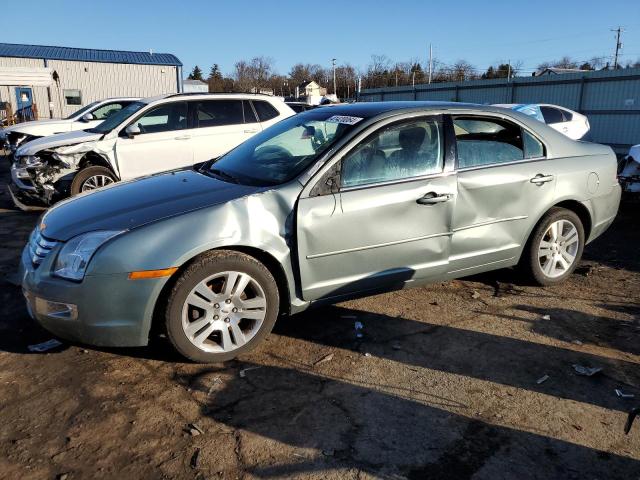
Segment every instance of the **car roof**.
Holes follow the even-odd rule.
[[[217,98],[226,99],[224,98],[233,99],[258,99],[270,101],[283,101],[280,97],[265,94],[239,93],[210,93],[188,92],[186,93],[174,93],[155,96],[142,99],[142,101],[149,104],[158,101],[171,98],[180,99],[178,98],[193,99],[208,99]]]
[[[336,104],[329,106],[321,106],[313,110],[316,113],[329,108],[332,114],[341,115],[347,115],[366,118],[370,118],[378,116],[391,116],[400,113],[427,111],[458,110],[483,112],[504,113],[505,109],[493,107],[489,105],[485,105],[457,102],[425,101],[387,101],[382,102],[359,102],[348,104]]]

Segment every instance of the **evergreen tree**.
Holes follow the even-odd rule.
[[[189,74],[188,79],[193,80],[198,80],[202,81],[203,80],[202,75],[202,70],[196,65],[193,69],[191,73]]]

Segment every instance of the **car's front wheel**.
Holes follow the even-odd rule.
[[[117,181],[117,179],[113,173],[108,168],[100,166],[92,166],[85,168],[76,174],[71,185],[71,195],[76,195],[80,193],[97,189],[113,183]]]
[[[220,250],[211,252],[201,257],[188,267],[177,280],[170,293],[166,309],[165,324],[169,339],[180,353],[193,361],[206,363],[226,361],[253,348],[269,334],[278,316],[279,296],[277,285],[272,275],[264,265],[254,258],[241,252]]]
[[[583,250],[585,239],[583,224],[577,214],[570,210],[556,207],[551,209],[540,221],[532,233],[522,258],[521,265],[536,283],[543,286],[553,285],[562,282],[573,272],[580,260]]]

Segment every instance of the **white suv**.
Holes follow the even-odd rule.
[[[240,94],[172,94],[133,102],[94,128],[33,140],[17,149],[12,170],[12,184],[10,190],[16,204],[23,208],[34,204],[42,206],[50,205],[59,199],[103,186],[119,180],[126,180],[159,172],[186,167],[218,157],[264,129],[285,118],[294,115],[294,111],[278,98],[264,95]]]
[[[10,126],[0,130],[0,145],[14,153],[19,146],[35,139],[56,134],[92,128],[98,125],[108,117],[140,98],[126,97],[111,98],[93,102],[81,108],[67,118],[46,120],[31,121]]]

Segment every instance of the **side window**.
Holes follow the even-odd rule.
[[[545,152],[543,144],[535,137],[531,134],[525,130],[523,131],[525,158],[529,159],[532,158],[539,158],[545,156]]]
[[[563,120],[563,116],[561,111],[555,108],[550,107],[546,106],[541,106],[540,109],[545,121],[545,123],[550,124],[561,123]]]
[[[260,122],[264,122],[272,119],[278,117],[279,113],[269,102],[263,101],[255,101],[255,99],[252,103],[257,113]]]
[[[343,158],[341,169],[341,179],[342,187],[350,187],[403,179],[441,172],[443,167],[442,124],[438,119],[432,118],[407,121],[386,126],[371,135]]]
[[[255,123],[258,121],[251,105],[249,101],[247,100],[243,100],[242,102],[244,113],[244,123]]]
[[[513,123],[500,119],[476,117],[461,117],[453,117],[457,149],[458,163],[458,168],[464,168],[496,164],[524,159],[524,149],[521,128]]]
[[[125,107],[129,103],[123,103],[117,102],[119,103],[112,103],[101,106],[91,112],[90,113],[94,116],[95,120],[103,120]]]
[[[206,101],[197,102],[196,109],[196,127],[201,128],[231,125],[238,125],[244,123],[244,118],[242,100],[208,100]]]
[[[176,102],[161,105],[151,110],[134,122],[139,126],[142,134],[151,133],[155,133],[178,130],[187,128],[187,106],[186,102]]]

